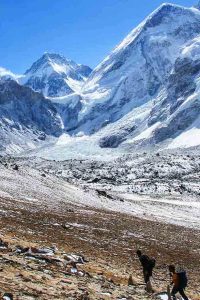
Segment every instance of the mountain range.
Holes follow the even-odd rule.
[[[168,3],[164,3],[150,15],[121,42],[93,71],[87,66],[78,64],[58,54],[52,54],[46,53],[38,60],[22,75],[16,75],[0,67],[0,120],[1,124],[0,133],[2,142],[0,149],[2,153],[14,153],[38,147],[45,143],[59,140],[66,136],[66,148],[69,140],[79,145],[83,137],[100,148],[117,148],[121,151],[133,151],[143,149],[155,149],[182,148],[200,145],[200,13],[199,6],[188,8]]]

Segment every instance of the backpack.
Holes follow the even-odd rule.
[[[140,261],[144,269],[145,268],[147,270],[153,270],[153,268],[154,268],[156,264],[156,260],[154,258],[150,258],[146,255],[142,255],[140,259]]]
[[[183,272],[177,273],[179,277],[179,279],[180,287],[184,289],[187,287],[188,279],[185,271],[181,271]]]
[[[156,264],[156,262],[155,258],[150,258],[149,261],[149,266],[152,270],[155,266]]]

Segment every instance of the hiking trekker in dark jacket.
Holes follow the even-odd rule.
[[[139,250],[136,251],[137,255],[143,268],[143,271],[144,281],[146,285],[146,290],[152,290],[150,279],[152,276],[153,268],[155,267],[155,263],[156,263],[155,259],[150,259],[147,255],[141,254],[143,253]]]
[[[171,297],[172,295],[173,300],[176,300],[176,294],[179,293],[182,297],[185,300],[189,300],[184,291],[187,286],[187,279],[186,272],[183,270],[176,270],[175,266],[173,265],[168,266],[170,274],[172,277],[172,281],[173,287],[171,293]]]

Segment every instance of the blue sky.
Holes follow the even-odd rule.
[[[153,0],[0,0],[0,65],[17,73],[22,73],[37,59],[46,51],[59,53],[64,55],[68,58],[87,65],[94,67],[137,25],[151,12],[165,1]],[[188,6],[193,6],[196,0],[172,0],[171,3]]]

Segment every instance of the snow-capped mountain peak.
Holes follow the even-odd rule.
[[[91,79],[97,71],[106,65],[108,69],[108,63],[114,56],[116,59],[116,55],[120,55],[124,50],[127,50],[127,47],[131,46],[136,40],[140,38],[141,35],[145,34],[147,30],[154,27],[158,27],[160,25],[165,25],[169,28],[165,28],[168,30],[170,29],[169,22],[172,15],[173,20],[175,18],[178,13],[180,18],[182,15],[184,18],[184,14],[189,17],[195,13],[192,11],[192,9],[186,8],[182,6],[170,3],[163,3],[154,11],[141,22],[137,27],[133,29],[121,43],[115,47],[111,54],[106,57],[93,71],[90,77]],[[179,25],[177,21],[177,28],[178,26]],[[198,11],[195,12],[197,15]],[[164,37],[164,33],[163,31],[163,35]]]
[[[32,66],[27,70],[21,80],[21,83],[26,85],[32,88],[33,90],[41,92],[46,96],[51,97],[56,97],[65,96],[73,93],[78,92],[90,73],[91,73],[91,69],[87,66],[76,64],[74,61],[66,59],[65,57],[59,54],[53,53],[44,53],[41,58],[34,62]]]
[[[39,59],[35,62],[33,64],[25,73],[25,75],[29,74],[36,74],[41,75],[42,73],[41,71],[45,72],[47,68],[49,68],[51,72],[63,73],[67,73],[68,70],[72,69],[76,66],[75,62],[68,60],[65,57],[58,54],[50,53],[44,53],[44,55]]]
[[[139,144],[151,146],[167,142],[177,136],[194,122],[198,115],[199,105],[196,100],[195,104],[186,96],[190,95],[195,99],[193,94],[199,83],[197,79],[199,70],[199,60],[200,12],[195,8],[188,8],[168,3],[164,3],[153,12],[120,43],[103,62],[96,67],[83,87],[81,101],[83,105],[78,118],[79,124],[74,126],[73,133],[83,132],[87,134],[95,133],[101,147],[110,147],[127,146],[126,141],[130,140],[131,147],[138,147]],[[186,109],[187,104],[183,105],[185,100],[191,107]]]
[[[200,11],[196,7],[188,8],[168,3],[164,3],[153,12],[140,24],[96,67],[92,73],[90,68],[67,59],[62,55],[51,53],[46,53],[31,66],[25,73],[21,82],[51,99],[61,122],[61,129],[71,135],[80,137],[87,136],[87,143],[92,143],[101,148],[118,147],[122,149],[137,149],[141,147],[167,147],[171,143],[171,147],[184,144],[191,132],[200,136],[199,130],[200,118],[200,103],[199,98],[200,80]],[[41,101],[46,99],[42,96]]]

